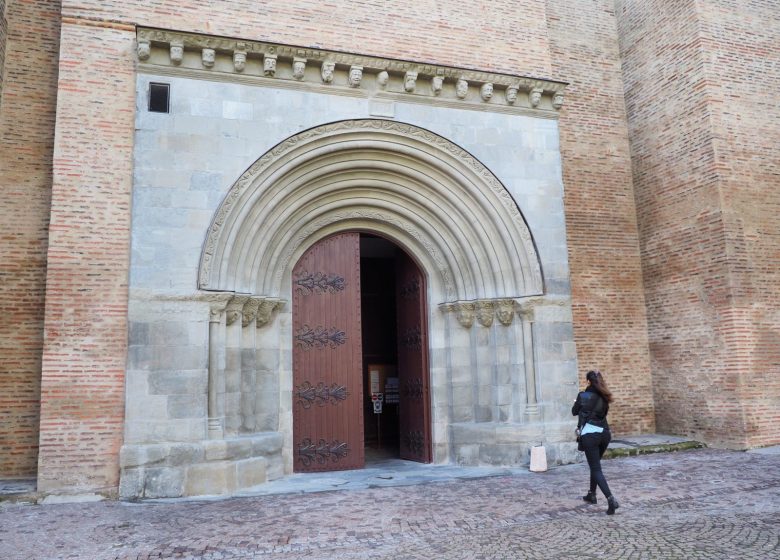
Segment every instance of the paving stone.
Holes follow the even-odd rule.
[[[497,476],[355,490],[293,493],[206,500],[181,499],[135,503],[114,502],[31,505],[0,503],[0,558],[9,560],[48,559],[108,559],[193,558],[214,560],[261,558],[289,560],[318,558],[410,560],[559,559],[725,559],[770,560],[780,558],[780,456],[710,449],[636,456],[604,461],[605,474],[622,505],[614,516],[605,516],[605,499],[599,494],[597,506],[581,501],[589,477],[585,463],[553,468],[538,474],[520,470]]]

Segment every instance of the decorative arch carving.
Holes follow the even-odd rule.
[[[200,289],[240,292],[279,298],[292,265],[308,246],[336,230],[355,229],[376,232],[394,240],[417,259],[438,289],[442,301],[521,297],[543,293],[542,272],[531,234],[514,200],[498,179],[470,153],[439,135],[413,125],[378,119],[341,121],[312,128],[288,138],[261,156],[232,186],[214,216],[203,247],[198,277]]]

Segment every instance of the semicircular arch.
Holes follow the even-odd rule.
[[[457,301],[502,297],[518,297],[543,294],[543,279],[539,260],[530,231],[513,198],[497,178],[470,153],[445,138],[414,125],[379,119],[363,119],[330,123],[293,135],[261,156],[232,186],[212,219],[202,251],[198,281],[199,289],[240,292],[279,297],[284,291],[284,280],[299,256],[316,241],[340,230],[355,229],[378,233],[396,242],[419,262],[443,301]]]

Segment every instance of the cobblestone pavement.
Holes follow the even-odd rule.
[[[0,559],[124,559],[177,558],[230,559],[454,559],[724,559],[780,559],[780,455],[760,455],[707,449],[611,460],[604,463],[605,473],[622,506],[614,516],[605,516],[606,503],[601,495],[597,506],[582,502],[588,474],[585,464],[569,465],[538,474],[532,473],[402,487],[234,498],[215,501],[181,501],[132,504],[119,502],[48,505],[0,504]]]

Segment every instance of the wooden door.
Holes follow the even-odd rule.
[[[422,462],[432,461],[427,351],[428,347],[425,288],[424,278],[419,268],[405,253],[399,251],[396,263],[397,338],[398,342],[398,371],[400,395],[399,402],[400,456],[404,459]]]
[[[358,233],[343,233],[320,241],[303,255],[293,270],[293,435],[294,471],[299,472],[328,471],[360,468],[364,467],[364,454],[362,400],[362,366],[360,288],[360,237]]]

